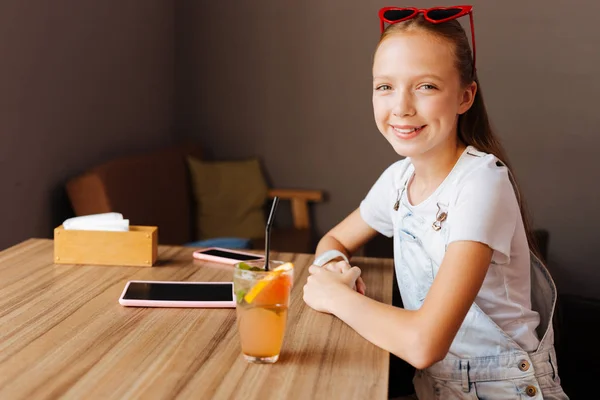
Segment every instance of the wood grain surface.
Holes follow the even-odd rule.
[[[127,280],[203,281],[232,281],[232,267],[193,259],[191,247],[159,246],[157,266],[150,268],[117,266],[61,265],[53,263],[53,241],[45,239],[30,239],[0,253],[0,399],[245,399],[387,399],[389,354],[368,342],[337,318],[317,312],[304,305],[302,291],[313,254],[273,253],[272,258],[295,263],[295,277],[287,329],[280,360],[274,365],[250,365],[242,358],[234,309],[133,308],[120,306],[118,300]],[[392,303],[392,259],[355,258],[352,263],[362,268],[368,296],[387,303]]]

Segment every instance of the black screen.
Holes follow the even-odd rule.
[[[155,283],[131,282],[124,296],[124,299],[139,300],[172,301],[233,301],[232,283],[207,284],[205,283]]]
[[[258,260],[263,258],[261,256],[257,256],[247,255],[224,251],[211,249],[212,250],[200,251],[198,253],[214,256],[232,259],[243,261]]]

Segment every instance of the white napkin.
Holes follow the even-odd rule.
[[[88,230],[111,231],[129,231],[129,219],[123,219],[123,215],[121,213],[112,212],[108,213],[94,214],[66,219],[63,223],[64,230]]]

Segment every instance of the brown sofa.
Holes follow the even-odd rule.
[[[185,245],[196,241],[196,217],[190,177],[186,161],[187,156],[202,158],[202,148],[195,144],[187,144],[168,148],[150,153],[138,154],[109,161],[69,180],[66,186],[67,193],[76,216],[108,212],[120,212],[134,225],[153,225],[159,227],[159,244]],[[309,202],[318,202],[322,200],[322,192],[311,190],[270,189],[269,193],[270,199],[277,195],[281,201],[290,200],[293,226],[289,227],[274,227],[271,234],[271,249],[275,251],[284,251],[309,253],[314,251],[315,242],[309,212]],[[254,238],[251,248],[257,249],[264,248],[264,238]],[[265,208],[269,206],[267,201]]]

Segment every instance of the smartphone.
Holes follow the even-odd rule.
[[[242,261],[252,261],[264,259],[264,256],[256,254],[248,253],[221,248],[215,247],[196,251],[192,254],[194,258],[215,262],[229,264],[235,264]]]
[[[119,299],[119,303],[124,306],[145,307],[185,307],[208,308],[235,308],[235,299],[232,282],[192,282],[170,281],[128,281]]]

